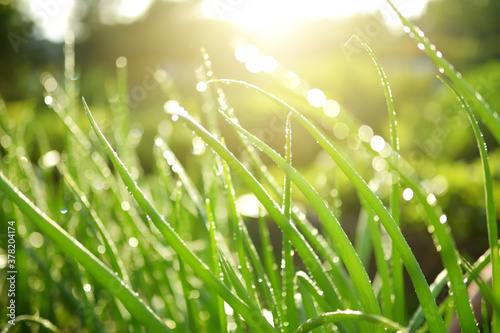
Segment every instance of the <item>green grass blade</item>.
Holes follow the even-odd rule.
[[[465,80],[443,56],[429,40],[419,28],[401,14],[393,3],[389,0],[386,0],[389,4],[398,15],[407,32],[412,34],[411,35],[418,43],[419,48],[423,50],[439,69],[440,72],[445,74],[453,83],[461,94],[470,104],[481,120],[489,129],[499,143],[500,143],[500,120],[497,112],[494,112],[479,93]]]
[[[313,318],[318,316],[318,313],[316,309],[316,305],[313,297],[309,292],[309,291],[306,286],[302,283],[297,282],[298,291],[301,295],[301,299],[302,307],[305,313],[307,319],[308,318]],[[316,329],[315,333],[325,333],[324,327],[320,327]]]
[[[341,304],[334,288],[328,276],[323,270],[321,263],[313,250],[297,230],[294,225],[289,223],[289,221],[283,214],[280,208],[274,200],[270,197],[262,186],[250,173],[236,157],[218,140],[208,132],[204,128],[185,112],[177,114],[180,119],[184,120],[185,124],[204,140],[212,149],[218,153],[221,158],[225,160],[234,172],[236,172],[249,188],[256,196],[278,225],[288,236],[297,251],[310,271],[317,281],[319,286],[323,289],[325,296],[335,309],[341,308]]]
[[[391,294],[392,296],[391,287],[391,277],[390,277],[388,261],[386,260],[381,231],[381,226],[378,222],[378,216],[376,219],[369,206],[364,208],[369,212],[367,217],[368,223],[367,228],[371,236],[371,241],[373,245],[375,259],[377,270],[377,274],[379,275],[382,284],[380,294],[382,312],[387,318],[391,318],[392,314]],[[362,206],[368,206],[365,202]]]
[[[297,186],[311,204],[323,222],[327,230],[337,246],[340,254],[351,276],[353,283],[359,294],[365,296],[360,298],[360,304],[372,313],[381,313],[378,304],[366,271],[355,250],[336,218],[319,195],[305,179],[305,178],[286,162],[286,160],[264,143],[244,129],[226,115],[222,113],[234,128],[246,136],[253,144],[267,155],[289,176],[291,181]]]
[[[299,326],[295,333],[307,333],[318,327],[328,324],[349,320],[356,321],[363,321],[375,323],[391,331],[395,331],[403,333],[408,331],[407,329],[399,324],[381,316],[369,314],[365,314],[359,311],[346,310],[344,311],[339,311],[326,313],[314,318],[309,319],[304,323]]]
[[[298,326],[298,316],[295,301],[295,284],[294,280],[295,274],[293,254],[293,249],[291,244],[286,235],[283,235],[282,265],[283,287],[283,293],[285,300],[286,311],[285,312],[285,324],[288,331],[294,331]],[[283,200],[283,211],[286,218],[291,222],[291,205],[292,195],[291,180],[289,176],[285,175],[284,179]],[[288,114],[286,122],[286,140],[285,149],[286,161],[290,166],[292,163],[292,137],[291,114]]]
[[[282,106],[288,111],[292,111],[295,117],[318,142],[322,147],[333,159],[372,208],[379,217],[381,221],[392,240],[396,245],[401,257],[412,280],[419,300],[423,307],[426,318],[429,325],[435,332],[445,332],[446,330],[437,305],[430,291],[429,287],[418,263],[409,246],[395,222],[380,200],[356,171],[316,127],[301,114],[283,101],[259,88],[244,82],[231,80],[224,80],[224,82],[239,84],[246,87],[250,87],[267,96]]]
[[[500,258],[498,242],[498,231],[497,220],[493,188],[493,180],[488,159],[487,147],[481,131],[473,113],[464,97],[451,85],[446,81],[440,78],[445,85],[452,90],[461,104],[469,119],[478,145],[483,171],[485,194],[486,214],[488,233],[489,245],[491,250],[492,274],[492,284],[494,299],[500,302]],[[497,304],[493,304],[493,322],[492,326],[494,332],[500,332],[500,309]]]
[[[406,323],[405,304],[405,291],[402,262],[394,243],[393,242],[391,253],[392,275],[392,287],[394,298],[393,304],[389,310],[393,313],[386,315],[400,323]],[[387,77],[383,68],[370,47],[360,38],[356,36],[356,38],[368,52],[378,71],[384,90],[388,111],[390,127],[390,142],[393,150],[398,154],[393,156],[395,166],[399,163],[399,138],[397,132],[397,126],[396,113],[393,100],[392,93]],[[395,172],[391,173],[392,181],[392,188],[390,200],[390,211],[396,225],[400,226],[400,190],[399,175]]]
[[[178,236],[172,228],[158,212],[136,184],[121,161],[104,136],[97,125],[88,107],[84,100],[84,106],[93,129],[111,161],[120,175],[122,180],[139,205],[155,225],[170,245],[177,253],[198,275],[208,286],[214,290],[239,314],[245,319],[250,326],[265,332],[270,332],[274,331],[264,317],[253,309],[243,302],[228,289],[226,285],[220,281],[219,277],[215,276],[208,266],[201,261],[187,246],[183,240]]]
[[[436,248],[440,254],[444,265],[447,270],[451,286],[450,287],[454,296],[456,309],[462,329],[467,332],[474,332],[478,330],[465,285],[463,275],[459,265],[456,247],[452,237],[448,225],[441,223],[440,218],[441,214],[437,212],[437,206],[432,206],[428,201],[428,196],[414,177],[412,177],[410,171],[400,172],[402,180],[413,189],[415,197],[423,206],[429,221],[429,227],[435,242]]]
[[[377,302],[367,274],[353,246],[336,218],[319,195],[304,178],[277,153],[268,146],[223,114],[233,127],[238,131],[244,134],[247,138],[267,155],[285,172],[313,206],[318,215],[321,219],[338,248],[340,255],[343,259],[359,295],[363,295],[360,300],[367,312],[377,314],[381,312]]]
[[[206,199],[206,206],[207,218],[209,223],[210,243],[210,247],[212,262],[212,268],[216,276],[220,276],[221,270],[220,263],[218,257],[217,250],[216,229],[216,225],[214,216],[212,212],[211,204],[209,199]],[[217,310],[219,323],[220,327],[220,331],[227,331],[227,320],[224,309],[224,300],[216,294]]]
[[[67,254],[71,256],[90,272],[100,284],[118,298],[131,314],[147,329],[152,332],[170,332],[170,330],[156,314],[135,294],[133,290],[120,279],[86,248],[63,229],[37,207],[16,188],[10,182],[0,170],[0,188],[10,200],[16,204],[26,217],[30,219],[33,223],[49,237],[55,241]]]
[[[338,291],[347,306],[355,307],[359,303],[353,286],[351,282],[348,278],[341,260],[333,260],[333,258],[340,259],[329,246],[323,237],[313,225],[306,219],[300,219],[296,211],[292,208],[292,219],[306,239],[322,258],[326,259],[332,268],[330,271]],[[258,180],[268,185],[272,193],[279,197],[283,197],[283,194],[274,177],[269,171],[248,139],[239,133],[238,137],[254,168]],[[215,86],[219,99],[218,99],[221,110],[227,109],[227,113],[232,117],[234,116],[234,110],[229,105],[224,94],[219,81],[213,79],[213,75],[210,74],[208,83]],[[202,52],[206,61],[208,61],[208,55]],[[206,71],[213,71],[210,67]]]
[[[10,323],[3,328],[2,333],[6,333],[11,332],[15,330],[20,331],[15,325],[19,325],[24,322],[34,323],[38,324],[46,330],[52,333],[63,333],[58,327],[48,320],[38,316],[26,315],[20,315],[15,318],[15,324],[10,324]]]

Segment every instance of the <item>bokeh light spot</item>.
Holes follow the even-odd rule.
[[[326,97],[324,93],[319,89],[315,88],[308,90],[306,97],[309,104],[313,106],[318,108],[323,107],[326,101]]]
[[[386,144],[385,140],[380,136],[376,135],[372,137],[370,141],[370,145],[374,151],[379,152],[383,150]]]
[[[334,135],[339,139],[346,139],[349,134],[349,129],[348,125],[342,122],[339,122],[334,125],[333,130]]]
[[[412,189],[411,188],[407,188],[403,191],[402,196],[403,194],[403,199],[406,201],[408,201],[412,199],[414,194]]]
[[[337,117],[340,112],[340,106],[338,102],[334,100],[326,100],[323,106],[323,110],[325,114],[329,117],[333,117],[331,118]]]
[[[43,247],[44,241],[43,235],[37,232],[33,232],[30,234],[29,241],[32,247],[37,248]]]

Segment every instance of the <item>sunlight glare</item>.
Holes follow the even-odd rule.
[[[400,24],[395,14],[386,3],[377,1],[365,0],[346,1],[342,2],[327,0],[257,0],[253,1],[235,0],[204,0],[202,7],[203,11],[208,17],[231,22],[247,29],[263,32],[267,35],[285,32],[294,26],[297,22],[307,20],[318,20],[344,18],[359,14],[367,14],[381,11],[383,16],[389,24]],[[414,0],[398,4],[398,8],[405,16],[412,17],[421,15],[425,9],[428,0]]]

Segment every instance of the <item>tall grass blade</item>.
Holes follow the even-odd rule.
[[[283,293],[285,300],[286,312],[286,323],[287,330],[292,331],[298,327],[297,312],[295,301],[295,284],[294,280],[295,274],[293,254],[293,249],[291,244],[286,235],[283,235],[282,259]],[[289,176],[285,175],[284,179],[283,200],[283,212],[286,218],[292,223],[291,218],[291,205],[292,195],[291,180]],[[288,114],[285,129],[286,133],[285,156],[286,161],[290,166],[292,163],[292,137],[291,114]]]
[[[463,275],[459,265],[460,261],[458,255],[457,250],[448,225],[441,223],[440,217],[441,215],[434,201],[434,196],[425,192],[414,175],[405,166],[401,166],[400,173],[402,181],[412,188],[416,199],[421,203],[427,216],[430,230],[435,243],[436,248],[439,252],[444,265],[447,270],[450,283],[450,288],[454,296],[456,310],[462,330],[469,332],[476,332],[478,330],[465,285]],[[392,161],[389,161],[390,166]]]
[[[500,302],[500,258],[498,242],[498,231],[497,220],[493,188],[493,180],[488,159],[487,147],[481,131],[474,115],[469,105],[462,95],[451,85],[440,77],[441,81],[454,93],[461,104],[469,119],[476,139],[480,155],[483,171],[485,195],[486,212],[489,246],[491,250],[492,274],[492,284],[494,299]],[[493,307],[493,323],[492,325],[494,332],[500,332],[500,308],[494,302]]]
[[[92,127],[96,135],[119,174],[123,182],[139,205],[148,216],[161,233],[166,240],[177,253],[198,275],[206,284],[220,295],[236,312],[242,316],[251,327],[262,330],[264,332],[272,332],[274,331],[258,309],[251,308],[231,292],[229,288],[215,276],[208,266],[201,261],[187,246],[183,240],[179,237],[171,227],[152,205],[132,178],[126,168],[108,142],[97,125],[85,101],[83,101],[86,112]]]
[[[234,128],[245,135],[249,140],[267,155],[289,176],[291,180],[305,196],[314,208],[318,215],[322,220],[330,235],[338,247],[339,252],[344,261],[359,295],[363,295],[359,300],[368,313],[380,314],[380,309],[377,302],[367,274],[353,246],[336,218],[329,209],[319,195],[305,179],[291,166],[277,153],[264,143],[244,129],[223,113],[222,113]]]
[[[215,151],[225,160],[234,172],[236,172],[249,188],[256,196],[278,225],[289,238],[311,273],[315,278],[319,286],[323,289],[325,296],[334,308],[338,309],[342,307],[341,303],[335,290],[328,276],[323,270],[320,260],[309,245],[297,230],[293,224],[290,224],[275,201],[270,197],[262,186],[250,173],[236,157],[218,140],[208,132],[204,128],[185,112],[183,112],[176,115],[181,119]]]
[[[457,89],[468,102],[481,120],[488,128],[500,144],[500,119],[497,112],[493,111],[484,99],[454,68],[443,56],[429,40],[424,34],[424,32],[414,25],[411,21],[404,17],[393,3],[389,0],[386,0],[397,14],[405,28],[405,31],[409,33],[411,37],[415,39],[418,44],[419,48],[423,50],[439,69],[439,71],[447,76],[457,88]]]
[[[245,82],[230,80],[223,80],[224,82],[237,84],[251,88],[267,96],[272,100],[276,102],[287,110],[292,112],[295,117],[318,142],[322,147],[333,159],[353,184],[379,217],[381,221],[392,240],[396,245],[401,257],[412,280],[419,300],[422,305],[429,326],[436,332],[445,332],[446,330],[437,305],[430,291],[429,287],[417,261],[403,235],[389,213],[380,200],[356,171],[316,127],[301,114],[283,101],[259,88]]]
[[[220,276],[221,272],[220,262],[219,262],[217,250],[216,227],[215,219],[212,211],[211,204],[209,198],[206,201],[206,206],[207,218],[209,223],[210,243],[210,247],[212,263],[212,267],[213,271],[216,276]],[[224,300],[216,294],[217,311],[220,328],[220,331],[227,331],[227,320],[224,309]]]
[[[400,323],[406,323],[405,300],[405,291],[402,261],[394,243],[392,243],[391,259],[392,269],[392,292],[394,296],[393,306],[389,310],[392,312],[389,317]],[[383,68],[370,47],[360,38],[355,36],[358,41],[366,50],[377,68],[384,90],[388,111],[390,127],[390,141],[393,151],[397,153],[392,155],[394,165],[399,165],[399,139],[397,131],[397,126],[396,113],[394,105],[392,93],[387,77]],[[400,226],[400,189],[399,176],[396,171],[391,172],[392,182],[392,188],[390,200],[390,211],[396,225]]]

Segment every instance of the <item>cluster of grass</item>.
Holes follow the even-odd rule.
[[[458,252],[445,218],[431,193],[425,191],[417,174],[399,154],[396,116],[389,84],[382,68],[367,44],[356,38],[372,58],[381,78],[387,101],[391,130],[390,153],[382,156],[366,140],[359,142],[368,159],[384,158],[390,171],[391,194],[386,206],[348,160],[345,147],[336,144],[309,118],[280,99],[255,86],[239,81],[214,79],[208,56],[204,55],[209,88],[204,97],[216,96],[220,106],[206,113],[188,112],[176,102],[169,102],[165,108],[176,128],[183,122],[187,141],[198,137],[195,163],[199,174],[192,176],[169,147],[169,133],[159,132],[154,143],[154,171],[144,178],[135,148],[141,134],[130,130],[127,106],[126,67],[119,65],[117,95],[112,105],[113,119],[108,129],[100,125],[85,102],[80,103],[72,76],[71,60],[67,62],[65,87],[48,90],[45,100],[65,127],[64,149],[61,154],[51,148],[44,133],[33,119],[10,120],[4,107],[0,109],[0,134],[4,155],[0,162],[0,219],[16,224],[17,296],[17,325],[5,325],[6,332],[16,331],[25,321],[34,329],[56,332],[62,330],[110,331],[189,332],[310,332],[425,331],[446,332],[455,312],[463,332],[480,332],[466,290],[472,281],[478,284],[485,300],[481,314],[485,319],[482,330],[500,331],[500,264],[492,178],[485,144],[475,117],[479,117],[500,142],[500,121],[483,100],[448,63],[417,27],[400,15],[406,30],[446,77],[443,81],[457,97],[470,119],[479,148],[484,174],[485,202],[490,249],[475,263],[469,263]],[[294,168],[292,158],[293,126],[302,126],[331,158],[357,191],[363,208],[356,245],[352,244],[339,222],[339,218],[302,174]],[[243,86],[276,102],[286,118],[286,146],[284,157],[241,126],[224,96],[222,88],[226,84]],[[420,205],[445,269],[429,286],[412,251],[400,230],[401,190],[410,187]],[[251,236],[244,219],[239,212],[235,193],[241,189],[254,195],[261,204],[257,220],[258,237]],[[222,116],[235,131],[245,154],[237,156],[227,148],[214,120]],[[292,187],[300,190],[323,224],[320,233],[292,201]],[[407,313],[403,274],[404,268],[408,273],[420,305],[414,313]],[[262,155],[271,159],[285,173],[282,186],[263,166]],[[274,256],[269,223],[277,224],[282,233],[279,260]],[[82,103],[92,128],[88,135],[76,119]],[[371,281],[367,272],[367,251],[375,254],[376,277]],[[492,262],[493,281],[491,288],[477,274]],[[437,302],[438,296],[448,286],[447,297]],[[492,307],[492,320],[488,319],[486,304]]]

